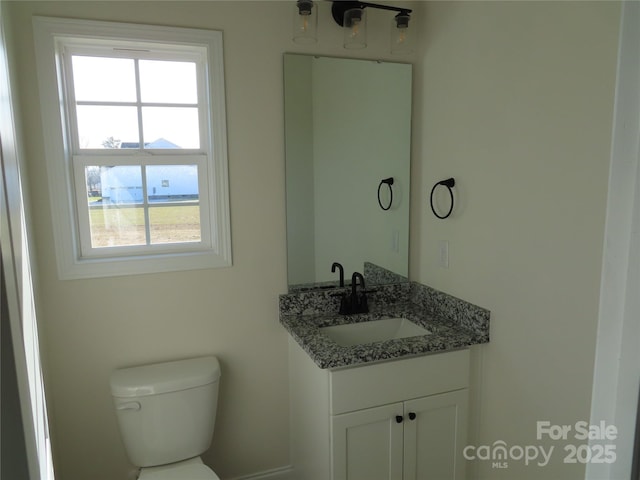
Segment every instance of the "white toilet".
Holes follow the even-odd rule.
[[[202,462],[199,456],[209,448],[214,430],[220,372],[219,362],[216,357],[210,356],[116,370],[112,375],[110,383],[121,433],[127,453],[132,463],[141,468],[139,480],[220,480],[218,476]]]

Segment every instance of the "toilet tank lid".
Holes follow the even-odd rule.
[[[182,360],[120,369],[113,372],[110,380],[111,392],[114,397],[132,397],[145,396],[178,391],[205,385],[212,383],[218,380],[220,376],[220,366],[217,358],[212,356]]]

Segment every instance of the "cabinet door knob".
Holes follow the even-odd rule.
[[[398,423],[402,423],[403,419],[403,416],[397,415],[395,418],[396,422]]]
[[[408,415],[410,420],[415,420],[416,416],[416,413],[412,412],[411,411]]]

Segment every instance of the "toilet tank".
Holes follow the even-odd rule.
[[[121,434],[131,463],[139,467],[158,466],[199,456],[209,448],[214,430],[220,372],[219,362],[215,356],[190,359],[115,370],[111,377],[110,384]]]

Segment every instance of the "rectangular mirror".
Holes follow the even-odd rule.
[[[364,273],[367,285],[407,281],[408,267],[411,102],[411,65],[374,61],[284,54],[284,73],[287,235],[288,275],[289,291],[338,286],[338,270],[332,274],[332,263],[337,262],[344,266],[345,283],[349,285],[353,271]]]

